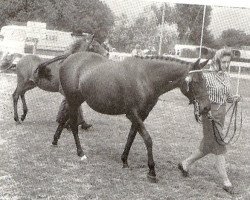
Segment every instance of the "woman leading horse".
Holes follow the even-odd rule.
[[[226,112],[226,103],[232,103],[235,101],[240,101],[239,95],[233,96],[230,91],[230,79],[229,75],[226,71],[229,67],[232,56],[231,50],[227,49],[221,49],[216,52],[211,64],[209,73],[203,73],[206,81],[208,94],[211,104],[211,112],[212,118],[216,124],[212,123],[214,122],[206,116],[202,116],[203,132],[203,138],[200,143],[200,145],[196,152],[195,152],[186,159],[180,163],[178,167],[182,172],[184,176],[188,176],[188,172],[189,166],[198,160],[209,154],[215,154],[217,159],[216,165],[219,173],[223,181],[223,189],[230,193],[234,193],[233,187],[228,177],[226,170],[225,156],[227,146],[219,142],[216,136],[214,128],[219,131],[222,138],[222,130],[223,130]]]

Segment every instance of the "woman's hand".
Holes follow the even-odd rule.
[[[242,97],[239,95],[233,95],[233,100],[234,102],[238,102],[242,100]]]

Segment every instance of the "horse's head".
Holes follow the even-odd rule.
[[[8,70],[10,67],[11,69],[12,63],[15,57],[14,58],[14,54],[6,53],[7,54],[3,54],[2,59],[0,61],[0,69],[3,70]]]
[[[210,110],[211,107],[208,92],[207,94],[206,81],[202,75],[202,71],[201,69],[207,64],[209,60],[203,61],[205,62],[200,63],[200,59],[199,59],[193,64],[192,64],[190,69],[182,84],[181,89],[182,93],[186,96],[187,96],[190,101],[190,104],[194,104],[195,112],[195,117],[197,121],[199,120],[199,116],[202,114],[207,114]]]
[[[106,49],[105,47],[104,47],[98,42],[94,39],[94,35],[93,34],[89,42],[88,41],[88,45],[86,51],[94,52],[99,54],[103,56],[108,58],[109,57],[109,53]]]

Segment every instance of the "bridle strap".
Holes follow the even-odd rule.
[[[193,70],[189,71],[188,75],[189,74],[202,72],[206,72],[204,73],[209,72],[214,72],[214,70],[208,69],[202,69],[200,70]]]

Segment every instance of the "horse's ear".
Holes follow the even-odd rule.
[[[92,34],[91,36],[90,43],[90,45],[93,41],[95,37],[95,34]]]
[[[207,60],[199,64],[199,69],[202,69],[203,68],[208,64],[209,60],[208,58]]]
[[[197,60],[192,66],[193,69],[190,70],[195,70],[199,68],[196,66],[199,66],[200,60],[200,58],[197,59]]]

